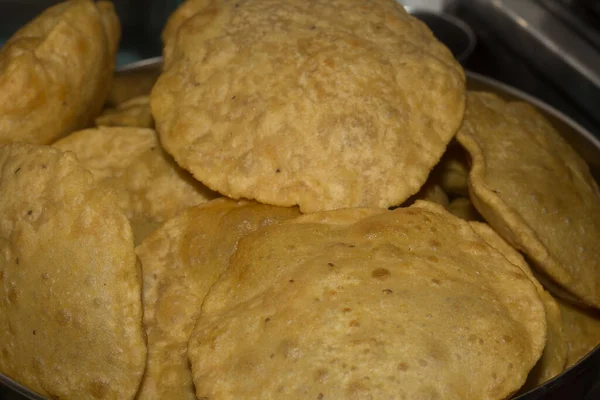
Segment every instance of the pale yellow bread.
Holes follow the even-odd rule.
[[[139,96],[128,100],[119,105],[115,108],[108,108],[103,110],[102,114],[95,119],[95,126],[116,126],[129,127],[152,128],[154,127],[154,121],[151,113],[150,106],[149,96],[145,95],[146,96]]]
[[[469,189],[472,202],[488,223],[509,243],[527,255],[536,269],[584,303],[599,308],[600,302],[600,191],[585,162],[538,111],[526,103],[505,101],[491,93],[469,92],[466,118],[456,138],[470,154],[472,162],[469,178]]]
[[[568,345],[568,357],[567,364],[569,367],[574,365],[596,348],[600,343],[600,314],[597,310],[581,308],[561,299],[558,299],[564,322],[565,339]]]
[[[185,210],[148,237],[136,250],[144,272],[144,322],[148,340],[148,357],[146,373],[137,400],[154,399],[196,399],[187,356],[187,342],[200,311],[203,299],[210,286],[224,270],[241,237],[261,227],[300,215],[296,208],[283,208],[244,201],[236,201],[222,198]]]
[[[465,153],[464,149],[454,140],[453,140],[439,162],[432,172],[433,178],[448,195],[468,197],[468,178],[469,170],[468,157]]]
[[[89,0],[74,0],[60,3],[46,10],[15,33],[0,49],[0,144],[18,141],[40,144],[47,144],[74,131],[89,126],[100,112],[108,93],[113,75],[116,54],[120,37],[120,25],[112,3],[104,1],[96,3]]]
[[[529,266],[521,254],[520,254],[505,241],[487,224],[473,221],[469,223],[478,235],[507,258],[511,262],[523,270],[535,285],[539,295],[545,307],[548,331],[547,334],[547,341],[542,356],[538,361],[536,365],[530,373],[522,391],[532,389],[538,386],[563,372],[567,365],[568,344],[559,303],[543,287],[533,275]]]
[[[257,230],[241,239],[227,269],[209,290],[188,346],[197,397],[215,400],[233,398],[258,399],[355,399],[374,398],[504,399],[521,387],[543,350],[546,332],[544,306],[534,285],[525,273],[479,237],[468,224],[433,203],[418,202],[413,206],[392,211],[357,209],[318,213]]]
[[[161,36],[163,44],[163,68],[167,69],[172,59],[178,32],[180,28],[187,20],[203,10],[209,14],[214,4],[221,0],[186,0],[170,15],[163,29]]]
[[[81,166],[74,155],[50,147],[19,144],[0,146],[0,372],[39,394],[55,399],[133,399],[143,374],[146,356],[146,347],[142,324],[141,277],[136,264],[132,233],[128,220],[118,205],[116,193],[95,181],[92,174]]]
[[[441,205],[446,208],[447,208],[449,204],[449,200],[448,196],[438,183],[431,179],[430,177],[416,194],[412,196],[407,200],[408,206],[418,200],[422,200],[432,202]]]
[[[156,132],[150,129],[127,127],[101,127],[76,132],[71,135],[56,142],[53,146],[62,150],[74,152],[84,167],[88,169],[99,179],[116,190],[119,196],[119,203],[132,223],[136,243],[140,243],[144,237],[165,221],[188,207],[205,202],[219,196],[194,179],[187,171],[180,168],[166,152],[161,148]]]
[[[468,221],[480,221],[482,218],[478,212],[473,205],[470,199],[466,197],[457,197],[450,201],[446,207],[449,212],[458,217]]]
[[[421,22],[411,16],[394,0],[321,0],[257,1],[224,1],[187,2],[182,5],[197,12],[183,15],[173,26],[176,37],[167,41],[167,47],[172,46],[166,67],[151,93],[151,107],[162,144],[180,165],[209,187],[229,197],[255,199],[264,203],[285,206],[299,205],[303,212],[354,207],[387,207],[401,204],[421,187],[459,127],[464,112],[465,82],[463,70],[450,53]]]
[[[152,89],[161,71],[161,65],[145,67],[118,71],[114,75],[112,84],[106,101],[106,105],[114,108],[134,98],[142,96],[149,96]]]

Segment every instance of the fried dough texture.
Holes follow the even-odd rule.
[[[144,273],[144,289],[143,293],[145,329],[148,337],[148,357],[146,373],[138,396],[138,400],[155,399],[196,400],[187,354],[187,342],[201,309],[201,304],[209,288],[228,265],[229,258],[234,251],[240,238],[261,227],[272,225],[299,215],[297,208],[284,208],[243,201],[221,198],[198,206],[190,208],[168,221],[136,248]]]
[[[115,193],[95,180],[92,174],[81,166],[74,155],[50,147],[25,144],[10,144],[0,147],[0,321],[0,371],[36,392],[52,398],[71,399],[93,398],[100,399],[132,399],[137,391],[145,367],[146,347],[142,324],[141,277],[136,262],[132,232],[126,217],[119,207]]]
[[[538,282],[524,258],[504,240],[487,224],[473,221],[470,225],[480,237],[497,250],[511,262],[523,270],[535,285],[545,308],[548,329],[547,340],[542,356],[529,374],[527,381],[521,391],[531,389],[545,382],[564,371],[567,365],[568,349],[568,342],[558,301]]]
[[[48,144],[74,131],[90,126],[102,108],[110,87],[120,35],[120,25],[112,3],[103,1],[96,3],[89,0],[74,0],[60,3],[48,9],[14,34],[0,50],[0,144],[18,141],[39,144]]]
[[[492,93],[470,92],[465,120],[457,136],[458,141],[470,154],[472,162],[469,178],[470,198],[481,215],[509,243],[526,254],[532,261],[532,266],[559,286],[574,295],[581,303],[600,308],[600,191],[585,162],[568,144],[541,114],[528,104],[520,102],[506,102]]]
[[[433,203],[417,202],[413,206],[392,211],[367,209],[339,210],[312,214],[258,230],[241,239],[227,269],[209,290],[188,346],[197,398],[219,399],[243,397],[248,399],[301,398],[383,398],[504,399],[519,388],[542,353],[546,337],[545,310],[534,285],[525,273],[479,237],[468,224]]]
[[[394,0],[292,0],[284,2],[272,0],[242,1],[199,2],[197,12],[172,28],[176,36],[166,43],[173,47],[163,73],[152,91],[151,106],[162,144],[178,163],[209,187],[229,197],[255,199],[263,203],[284,206],[299,205],[302,212],[355,207],[386,207],[398,205],[417,192],[457,131],[463,116],[465,99],[465,79],[463,70],[450,53],[421,22],[409,15]]]

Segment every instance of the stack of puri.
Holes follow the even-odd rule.
[[[70,0],[51,7],[15,34],[0,51],[0,372],[44,397],[66,399],[488,399],[507,399],[543,384],[579,361],[600,342],[600,192],[584,161],[533,106],[466,89],[464,70],[432,33],[393,0],[185,0],[163,28],[163,68],[113,74],[120,27],[111,2]]]

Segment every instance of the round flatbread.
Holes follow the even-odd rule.
[[[133,399],[144,372],[146,348],[142,326],[141,277],[136,266],[132,232],[127,219],[118,206],[115,193],[96,182],[91,173],[82,168],[74,155],[51,148],[20,144],[11,144],[0,148],[0,372],[40,394],[56,399]]]
[[[469,171],[468,158],[463,149],[454,139],[441,159],[432,172],[433,180],[438,183],[443,190],[450,196],[455,196],[468,197],[468,177]]]
[[[209,10],[214,6],[215,0],[186,0],[170,15],[163,29],[161,36],[163,44],[163,53],[164,69],[168,68],[172,59],[176,40],[179,29],[187,20],[203,10],[210,12]]]
[[[151,106],[162,144],[178,163],[209,187],[229,197],[255,199],[264,203],[285,206],[299,205],[303,212],[361,206],[384,207],[399,205],[419,190],[460,125],[464,111],[465,79],[463,70],[446,48],[438,42],[424,24],[411,16],[394,0],[325,0],[242,1],[212,2],[182,23],[178,30],[171,59],[152,91]]]
[[[114,69],[115,57],[120,37],[120,25],[112,3],[103,1],[96,3],[89,0],[64,1],[48,9],[14,34],[0,50],[0,144],[19,141],[41,144],[47,144],[74,131],[89,126],[100,112],[108,93]]]
[[[533,275],[529,266],[521,254],[520,254],[506,242],[487,224],[473,221],[470,225],[480,237],[506,257],[510,262],[522,269],[534,284],[543,303],[546,313],[546,317],[548,330],[547,335],[547,341],[542,356],[529,374],[527,381],[521,390],[523,392],[534,388],[563,372],[566,366],[567,360],[568,346],[562,316],[558,302],[543,287]]]
[[[119,105],[115,108],[108,108],[103,111],[102,114],[95,119],[96,126],[114,126],[129,127],[152,128],[154,127],[154,121],[151,113],[149,96],[140,96],[129,100]]]
[[[543,305],[533,284],[524,273],[481,239],[467,224],[432,203],[417,202],[414,206],[393,211],[360,209],[318,213],[261,229],[240,239],[227,269],[210,289],[189,342],[188,349],[197,397],[217,400],[228,398],[292,399],[389,398],[504,399],[519,388],[541,354],[545,341],[546,324]]]
[[[243,201],[235,201],[228,199],[218,199],[187,209],[148,237],[136,250],[141,261],[144,274],[144,324],[148,339],[148,358],[145,376],[137,398],[141,400],[146,399],[196,400],[187,354],[187,343],[201,308],[202,301],[209,288],[228,265],[228,261],[241,237],[261,227],[271,225],[299,215],[297,208],[284,208]]]
[[[575,364],[597,347],[600,343],[600,314],[597,310],[580,308],[561,299],[558,299],[564,322],[565,340],[568,345],[568,357],[567,364],[569,367]]]
[[[428,179],[421,189],[417,193],[407,200],[405,204],[409,205],[413,204],[416,200],[422,200],[432,202],[443,206],[447,208],[449,204],[449,200],[448,196],[438,183],[434,181]]]
[[[530,258],[533,266],[586,304],[600,308],[600,192],[585,162],[532,106],[518,102],[505,102],[494,94],[473,92],[468,94],[468,105],[465,120],[457,138],[470,154],[472,162],[469,178],[470,197],[477,210],[502,237]]]
[[[473,205],[469,198],[463,197],[458,197],[449,202],[446,208],[449,212],[458,217],[465,220],[470,221],[482,221],[481,215],[477,211]]]
[[[111,87],[105,104],[112,107],[117,107],[127,101],[140,96],[149,96],[153,86],[160,75],[161,67],[156,65],[143,67],[128,70],[118,71],[115,73]]]
[[[166,152],[161,148],[155,131],[149,129],[120,127],[100,127],[98,128],[79,131],[57,142],[53,146],[62,150],[74,152],[82,164],[99,179],[116,190],[119,195],[119,203],[131,221],[136,243],[140,243],[144,237],[165,221],[188,207],[205,202],[219,196],[194,179],[187,171],[180,168]]]

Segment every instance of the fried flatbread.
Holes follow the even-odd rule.
[[[300,215],[296,208],[283,208],[244,201],[237,202],[229,199],[217,199],[188,209],[169,221],[145,240],[136,250],[141,261],[144,274],[144,322],[148,340],[148,355],[147,368],[138,399],[196,399],[187,356],[187,342],[200,311],[202,301],[209,288],[228,264],[229,259],[241,237],[261,227]]]
[[[144,372],[146,348],[142,325],[141,277],[136,265],[132,232],[126,217],[118,206],[116,194],[96,181],[91,173],[81,166],[74,155],[49,147],[10,143],[0,149],[0,372],[38,393],[54,399],[133,399]]]
[[[197,397],[217,400],[228,398],[292,399],[387,398],[504,399],[519,388],[542,352],[545,341],[546,323],[543,304],[527,275],[479,237],[468,224],[431,203],[418,202],[411,207],[388,211],[341,210],[313,214],[259,230],[242,238],[230,259],[228,268],[210,289],[188,347]]]
[[[463,70],[444,46],[438,42],[424,24],[411,16],[395,0],[334,0],[246,1],[211,1],[178,27],[171,61],[152,90],[151,107],[162,144],[178,163],[209,187],[229,197],[255,199],[264,203],[285,206],[299,205],[303,212],[361,206],[384,207],[399,205],[420,189],[459,127],[464,112],[465,80]]]
[[[522,256],[506,242],[487,224],[478,222],[470,222],[471,226],[479,236],[503,255],[511,262],[523,270],[535,285],[539,295],[544,304],[548,328],[546,345],[542,356],[529,374],[527,381],[521,390],[522,392],[533,388],[545,382],[564,371],[567,361],[568,345],[559,304],[543,287],[536,279],[532,273],[530,267]]]
[[[172,59],[178,32],[180,28],[185,22],[196,14],[203,11],[206,14],[210,14],[214,4],[219,0],[187,0],[182,4],[170,15],[162,32],[161,37],[163,44],[163,51],[164,69],[168,68]]]
[[[600,314],[597,310],[580,308],[561,299],[558,299],[564,322],[565,339],[568,344],[568,356],[567,365],[571,366],[575,364],[588,354],[600,344]]]
[[[119,195],[119,203],[132,223],[136,243],[140,243],[145,236],[165,221],[186,208],[209,200],[218,196],[192,177],[188,172],[182,169],[162,150],[155,131],[149,129],[125,127],[101,127],[77,132],[57,142],[53,146],[62,150],[74,152],[83,165],[99,179],[116,190]]]
[[[460,145],[453,140],[441,159],[432,172],[433,178],[448,195],[455,196],[468,197],[468,175],[469,173],[468,160],[464,150]]]
[[[415,201],[420,200],[429,201],[443,206],[447,208],[449,204],[449,200],[448,196],[438,183],[434,181],[428,180],[418,192],[406,201],[406,205],[412,205]]]
[[[154,127],[154,121],[151,113],[149,97],[147,96],[141,96],[128,100],[114,108],[108,108],[103,111],[102,114],[95,119],[96,126],[114,126],[129,127],[152,128]]]
[[[472,163],[469,179],[470,197],[477,210],[502,237],[530,258],[533,266],[589,306],[600,307],[600,192],[585,162],[532,106],[518,102],[506,102],[493,94],[472,92],[468,96],[468,105],[465,120],[457,138],[470,154]]]
[[[115,56],[120,36],[120,25],[111,2],[93,2],[89,0],[75,0],[60,3],[48,9],[14,34],[0,50],[0,144],[19,141],[41,144],[47,144],[76,130],[90,126],[103,107],[113,75]]]
[[[115,73],[108,97],[106,101],[107,106],[115,108],[129,100],[142,96],[149,96],[154,85],[159,75],[161,70],[160,66],[152,67],[148,66],[131,70],[119,71]]]
[[[468,221],[481,221],[482,219],[481,215],[477,211],[473,205],[469,198],[463,197],[458,197],[449,202],[446,208],[447,208],[449,212],[458,217]]]

